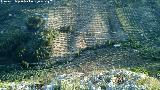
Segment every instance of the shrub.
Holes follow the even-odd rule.
[[[16,63],[17,61],[20,62],[24,67],[28,67],[28,65],[25,65],[29,62],[34,62],[40,60],[49,58],[52,54],[52,47],[51,45],[53,41],[58,34],[55,30],[51,29],[45,29],[43,28],[44,24],[44,20],[40,17],[36,17],[38,16],[34,17],[29,17],[26,23],[27,28],[29,32],[25,32],[16,28],[12,27],[5,31],[1,33],[0,34],[0,57],[9,57],[8,61],[9,60],[14,60]]]
[[[1,11],[0,16],[0,24],[4,25],[2,24],[4,24],[6,20],[10,19],[9,16],[10,8],[9,10],[9,5],[5,4],[2,4],[1,2],[0,9],[0,13]]]
[[[35,16],[37,17],[29,17],[27,22],[26,23],[27,29],[32,32],[36,31],[44,27],[44,21],[41,17]]]
[[[152,77],[147,77],[142,79],[141,79],[136,82],[138,85],[143,85],[147,87],[146,89],[149,90],[160,90],[160,84],[159,80],[156,79]]]
[[[108,40],[104,43],[108,46],[112,46],[118,42],[119,41],[110,40]]]
[[[121,44],[125,47],[130,47],[134,49],[142,48],[142,46],[140,42],[141,41],[136,40],[132,38],[130,38],[126,41],[121,42]]]
[[[71,28],[71,26],[63,26],[65,27],[61,27],[59,31],[65,33],[69,33],[73,31]]]
[[[20,60],[18,61],[26,60],[28,62],[33,62],[41,60],[50,58],[53,53],[52,52],[52,47],[51,45],[53,41],[58,34],[58,33],[54,31],[56,30],[49,29],[47,30],[42,30],[36,33],[31,37],[33,37],[29,42],[24,45],[21,45],[19,49],[17,50],[16,57],[17,55],[16,59]]]
[[[22,61],[21,64],[22,68],[29,68],[29,63],[25,61]]]
[[[140,49],[140,53],[143,58],[148,59],[155,61],[160,61],[160,48],[155,48],[146,46]]]
[[[145,69],[146,68],[138,67],[133,67],[135,68],[131,68],[131,72],[132,71],[140,73],[143,73],[149,75],[150,73],[150,71]]]
[[[0,33],[0,57],[10,57],[14,56],[14,54],[18,47],[23,43],[27,42],[28,38],[29,39],[27,35],[27,34],[20,30],[12,28],[11,30],[7,30],[2,33]]]

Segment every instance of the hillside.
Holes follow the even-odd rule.
[[[108,77],[112,80],[109,75],[106,75],[106,71],[120,73],[122,68],[125,74],[129,72],[133,73],[133,77],[140,77],[139,79],[128,81],[132,84],[139,88],[138,90],[143,88],[136,83],[143,84],[147,82],[144,90],[159,90],[158,85],[154,83],[159,83],[160,65],[160,17],[160,1],[156,0],[54,0],[49,3],[41,3],[37,4],[33,3],[1,3],[0,8],[0,72],[0,87],[9,87],[12,81],[18,85],[24,81],[30,84],[33,80],[31,78],[36,78],[36,84],[45,86],[50,84],[57,76],[69,75],[73,73],[83,73],[90,80],[91,76],[95,73],[105,72],[104,76]],[[127,85],[127,81],[114,88],[110,88],[105,86],[106,90],[114,89],[118,90],[117,88],[124,84]],[[147,87],[152,81],[148,81],[149,77],[153,82],[151,88]],[[147,76],[147,78],[141,78],[143,74]],[[127,79],[131,76],[124,75]],[[74,80],[79,80],[79,77]],[[89,90],[94,90],[89,87]],[[90,83],[88,80],[87,85]],[[105,82],[106,85],[110,84]],[[101,79],[100,81],[102,85]]]
[[[22,29],[25,29],[25,20],[29,17],[33,15],[43,16],[46,21],[46,27],[49,28],[57,28],[65,26],[70,26],[70,28],[75,32],[69,33],[60,33],[59,37],[55,41],[55,43],[53,47],[54,55],[59,56],[76,52],[77,51],[82,48],[89,47],[97,44],[101,44],[107,41],[108,40],[125,40],[129,38],[132,38],[141,42],[142,43],[146,43],[152,46],[158,46],[159,44],[159,26],[158,13],[159,3],[154,3],[150,5],[150,1],[143,1],[145,2],[140,1],[134,2],[117,1],[117,2],[105,0],[101,1],[93,0],[95,1],[91,1],[83,0],[79,1],[73,0],[75,1],[65,2],[66,4],[62,1],[58,3],[58,1],[56,1],[47,5],[45,4],[35,6],[31,4],[28,8],[26,5],[10,5],[8,6],[9,8],[7,13],[13,15],[13,16],[8,17],[11,19],[5,20],[6,24],[1,25],[1,30],[5,29],[9,29],[8,27],[14,27]],[[10,22],[12,19],[12,23]]]

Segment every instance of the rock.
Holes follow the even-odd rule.
[[[53,88],[53,85],[46,85],[46,86],[45,90],[53,90],[54,86]]]
[[[114,47],[121,47],[121,44],[115,44]]]
[[[8,14],[9,17],[14,16],[12,14]]]

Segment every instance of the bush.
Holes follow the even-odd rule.
[[[112,40],[108,40],[104,43],[108,46],[112,46],[118,43],[118,41]]]
[[[26,23],[27,29],[32,32],[36,31],[44,27],[44,21],[41,17],[35,16],[37,17],[29,17],[27,22]]]
[[[142,67],[135,67],[130,69],[132,70],[130,71],[141,73],[145,73],[143,74],[149,75],[150,73],[150,71]]]
[[[51,47],[52,42],[58,34],[58,33],[54,31],[56,30],[49,29],[47,30],[42,30],[39,32],[35,33],[32,37],[33,37],[29,42],[24,45],[21,45],[19,49],[17,50],[16,55],[17,56],[16,59],[18,59],[20,61],[24,60],[28,62],[35,62],[41,60],[50,58],[53,53],[52,52],[52,45]]]
[[[40,61],[38,60],[48,59],[52,54],[52,45],[51,47],[52,42],[58,34],[55,30],[51,29],[45,29],[43,28],[44,24],[44,20],[40,17],[29,17],[26,23],[27,28],[29,32],[25,32],[22,30],[20,30],[15,27],[7,28],[9,29],[1,33],[0,34],[0,57],[2,58],[6,58],[8,59],[6,62],[9,60],[13,60],[14,62],[18,62],[22,64],[22,66],[27,67],[28,67],[27,63],[31,62]]]
[[[149,59],[155,61],[160,61],[160,48],[155,48],[146,46],[142,48],[141,47],[140,52],[141,56],[145,59]]]
[[[136,83],[139,85],[143,85],[147,87],[146,90],[160,90],[160,84],[159,80],[156,79],[152,77],[145,77],[147,78],[143,78],[137,81]]]
[[[65,27],[61,27],[59,31],[64,33],[68,33],[73,32],[73,29],[72,31],[71,26],[63,26]]]
[[[25,61],[22,61],[21,64],[22,68],[29,68],[29,63]]]
[[[9,8],[10,6],[6,4],[2,4],[1,2],[0,9],[0,13],[1,11],[0,16],[0,24],[4,25],[2,24],[4,24],[6,20],[10,19],[9,15],[10,9]]]
[[[142,48],[141,42],[132,38],[130,38],[126,41],[121,42],[122,46],[125,47],[130,47],[134,49],[137,49]]]
[[[8,59],[8,57],[12,58],[13,57],[15,52],[20,45],[28,41],[29,38],[28,38],[27,34],[22,31],[17,29],[11,28],[11,30],[7,30],[2,33],[0,33],[0,57],[7,57]]]

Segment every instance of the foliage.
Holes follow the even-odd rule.
[[[21,64],[22,67],[25,68],[29,68],[29,63],[25,61],[22,61]]]
[[[150,77],[146,77],[146,78],[138,80],[137,83],[139,85],[145,85],[147,88],[147,90],[160,90],[160,83],[157,79]]]
[[[0,22],[1,20],[0,24],[4,24],[4,20],[5,21],[9,19],[9,8],[8,10],[9,6],[10,5],[2,4],[0,6],[0,13],[1,11],[0,16]]]
[[[52,54],[52,47],[51,45],[53,41],[58,34],[58,33],[55,32],[55,30],[49,29],[47,30],[42,30],[39,32],[34,33],[32,37],[32,40],[31,40],[27,43],[25,45],[21,45],[19,49],[17,51],[16,55],[17,57],[15,58],[21,61],[33,62],[41,60],[50,58],[50,57]]]
[[[71,28],[71,26],[63,26],[65,27],[61,27],[59,31],[65,33],[69,33],[73,31]]]
[[[142,48],[141,47],[140,52],[141,56],[145,59],[149,59],[155,61],[160,61],[160,48],[155,48],[146,46]]]
[[[44,20],[40,17],[36,16],[37,17],[29,17],[26,23],[27,29],[32,32],[36,31],[42,28],[43,28],[44,24]]]
[[[130,68],[132,69],[130,70],[135,72],[147,74],[147,75],[150,74],[150,71],[146,70],[145,68],[139,67]]]
[[[52,41],[55,39],[58,34],[55,30],[52,29],[42,30],[39,31],[34,33],[32,32],[25,32],[21,30],[15,29],[13,28],[11,31],[10,28],[7,32],[7,30],[2,33],[0,33],[0,57],[5,57],[9,59],[7,60],[14,60],[14,62],[23,62],[21,61],[34,62],[40,60],[49,58],[52,53],[51,48]]]
[[[120,42],[120,41],[113,40],[109,40],[104,43],[108,46],[112,46]]]
[[[10,57],[14,56],[14,54],[19,45],[23,44],[23,43],[27,42],[28,38],[29,39],[26,33],[20,30],[12,28],[14,29],[10,30],[3,31],[3,33],[0,33],[0,57]]]
[[[130,47],[134,49],[137,49],[142,48],[141,42],[132,38],[130,38],[126,41],[121,42],[121,43],[123,46],[124,47]]]

